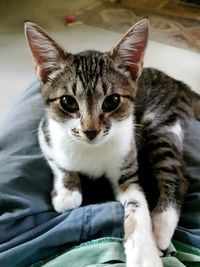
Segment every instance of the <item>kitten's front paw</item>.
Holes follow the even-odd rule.
[[[159,256],[158,251],[154,243],[151,244],[153,245],[149,245],[144,243],[144,246],[142,247],[137,247],[136,243],[135,245],[134,245],[131,240],[130,240],[125,243],[126,261],[126,267],[163,267],[162,261],[160,257]]]
[[[59,192],[55,192],[53,193],[52,202],[53,205],[55,210],[60,213],[62,213],[66,211],[67,210],[76,208],[80,206],[82,202],[82,194],[78,191],[71,191],[65,188],[61,189],[63,190],[59,190]]]

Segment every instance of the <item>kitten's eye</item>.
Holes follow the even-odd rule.
[[[109,112],[114,110],[119,106],[120,102],[120,96],[116,94],[111,94],[110,96],[106,97],[102,105],[102,108],[104,112]]]
[[[60,104],[63,110],[68,112],[73,113],[77,112],[79,109],[78,103],[77,102],[74,97],[70,96],[64,96],[60,98]]]

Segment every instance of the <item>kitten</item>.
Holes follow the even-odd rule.
[[[52,204],[57,212],[61,212],[78,207],[82,202],[82,192],[79,174],[83,174],[95,179],[104,175],[111,181],[116,198],[124,205],[125,215],[124,223],[125,233],[124,245],[126,256],[126,267],[158,267],[163,266],[158,251],[167,249],[178,222],[181,206],[187,190],[188,183],[183,161],[182,145],[184,136],[185,122],[194,116],[192,108],[200,97],[194,93],[184,84],[169,77],[160,71],[153,69],[142,69],[144,54],[148,43],[149,21],[145,19],[134,25],[114,47],[111,52],[105,53],[94,51],[85,51],[74,55],[67,52],[41,28],[34,23],[28,22],[24,25],[28,44],[30,48],[38,76],[41,81],[42,93],[46,106],[46,113],[39,126],[39,139],[41,148],[54,174],[54,180],[52,196]]]

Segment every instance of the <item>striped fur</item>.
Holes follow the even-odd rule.
[[[42,93],[46,106],[46,115],[41,121],[39,129],[39,139],[41,148],[54,174],[54,188],[52,194],[52,202],[55,209],[59,212],[63,212],[68,209],[78,207],[82,202],[82,195],[81,182],[78,173],[86,175],[94,180],[105,174],[113,186],[113,190],[117,199],[124,205],[125,213],[124,225],[125,229],[125,249],[127,260],[127,267],[162,267],[157,248],[164,251],[168,246],[179,218],[182,203],[188,188],[188,178],[184,167],[183,152],[184,129],[188,120],[198,113],[199,96],[193,92],[184,84],[155,69],[144,69],[141,75],[144,53],[147,45],[148,33],[148,20],[142,20],[131,28],[117,44],[110,53],[103,53],[96,51],[86,51],[73,55],[67,52],[62,48],[38,26],[32,23],[26,23],[26,35],[42,86]]]

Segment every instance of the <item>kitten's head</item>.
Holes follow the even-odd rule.
[[[87,51],[76,54],[68,53],[41,28],[34,23],[28,22],[25,25],[25,31],[27,39],[35,65],[37,74],[42,83],[42,94],[47,107],[47,112],[51,118],[64,128],[62,129],[75,140],[92,144],[106,141],[121,122],[132,116],[134,108],[134,99],[136,95],[137,87],[137,80],[142,71],[144,54],[148,40],[149,24],[148,20],[144,19],[133,26],[121,39],[114,47],[111,52],[105,53],[94,51]]]

